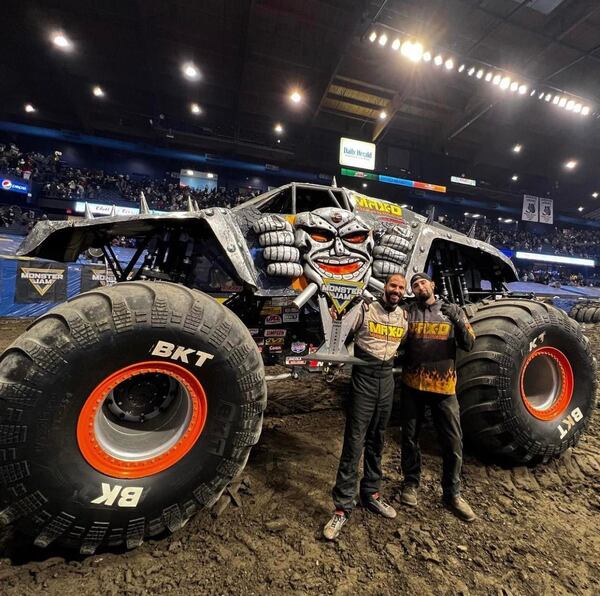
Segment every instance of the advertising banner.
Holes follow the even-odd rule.
[[[110,286],[116,283],[116,279],[112,271],[103,265],[94,266],[82,265],[81,268],[81,273],[80,292],[84,292],[90,290],[100,287]]]
[[[15,290],[15,303],[26,303],[49,302],[57,303],[65,301],[67,297],[67,264],[28,261],[28,262],[19,262],[17,266],[17,276]]]
[[[528,195],[524,195],[523,201],[522,214],[522,221],[537,222],[539,221],[539,198],[535,196]]]
[[[342,137],[340,140],[340,145],[339,164],[343,165],[371,170],[375,169],[375,162],[376,146],[372,143]]]
[[[29,184],[23,180],[17,180],[6,178],[2,178],[0,184],[0,188],[5,191],[14,192],[22,194],[29,194],[30,190]]]
[[[540,223],[553,224],[553,200],[548,198],[540,198],[539,209],[539,219]]]

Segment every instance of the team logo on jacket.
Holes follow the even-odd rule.
[[[448,338],[452,327],[451,323],[441,322],[411,322],[409,325],[409,331],[410,335],[418,336],[423,339],[444,340]]]
[[[388,325],[371,321],[369,321],[369,335],[378,339],[401,339],[404,335],[405,330],[403,326]]]

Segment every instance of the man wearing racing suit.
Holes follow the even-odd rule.
[[[366,362],[365,366],[352,366],[351,391],[346,420],[344,442],[335,485],[332,492],[336,512],[323,528],[323,536],[330,540],[336,539],[355,505],[359,460],[364,448],[364,475],[360,483],[360,498],[366,508],[387,518],[396,518],[396,511],[381,497],[380,488],[382,475],[381,461],[384,444],[384,434],[391,413],[394,390],[393,365],[395,355],[406,334],[407,326],[405,311],[399,305],[406,288],[405,276],[394,274],[387,279],[382,298],[369,305],[365,305],[354,328],[355,356]]]
[[[470,351],[474,345],[475,335],[462,309],[456,305],[445,303],[434,296],[435,285],[427,273],[417,273],[411,277],[411,287],[416,300],[407,308],[408,326],[405,358],[403,363],[401,412],[402,438],[401,465],[404,477],[401,501],[405,505],[416,506],[421,469],[421,455],[419,445],[419,434],[426,406],[430,409],[442,451],[443,462],[442,485],[444,503],[458,518],[469,522],[475,520],[475,514],[467,502],[460,495],[460,476],[462,464],[462,434],[458,401],[455,393],[456,383],[455,359],[457,347],[465,351]]]

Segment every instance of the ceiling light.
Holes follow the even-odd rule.
[[[510,85],[511,80],[510,77],[503,77],[500,82],[500,88],[504,90],[508,88]]]
[[[363,183],[362,186],[363,188],[367,188],[368,184],[367,186],[367,183]]]
[[[520,144],[515,144],[512,149],[514,153],[520,153],[521,149],[522,149],[522,145]]]
[[[567,100],[566,99],[565,97],[560,97],[558,104],[558,105],[560,108],[564,108],[566,105]]]
[[[496,218],[498,219],[498,221],[502,222],[503,220],[503,218],[501,217]]]
[[[274,127],[274,129],[275,133],[280,134],[284,133],[283,132],[283,128],[281,124],[279,123],[277,123]]]
[[[502,79],[501,75],[500,74],[496,74],[493,78],[492,83],[495,85],[499,85]]]
[[[586,116],[590,113],[590,107],[588,106],[583,106],[582,108],[581,115]]]
[[[546,94],[544,98],[546,102],[550,102],[552,98],[552,94],[548,93],[549,94]]]
[[[568,111],[572,111],[575,105],[575,103],[573,100],[569,100],[568,102],[567,100],[566,108],[564,108]]]
[[[577,166],[577,161],[575,160],[569,160],[564,164],[565,168],[572,170],[573,169]]]
[[[582,109],[582,105],[580,103],[576,103],[573,111],[576,113],[580,113]]]
[[[62,32],[57,32],[52,35],[51,39],[53,44],[61,50],[68,51],[72,49],[73,45],[69,38]]]
[[[530,95],[531,97],[535,95],[536,93],[536,89],[532,89],[530,93]]]
[[[202,113],[202,110],[198,103],[191,103],[190,108],[191,113],[192,113],[197,115]]]
[[[514,221],[510,218],[508,219],[506,219],[504,223],[508,223],[508,224],[513,222]]]
[[[208,179],[212,179],[214,178],[214,174],[212,173],[207,173],[207,177]]]
[[[290,99],[293,103],[297,104],[301,102],[302,98],[301,94],[296,90],[290,94]]]
[[[518,179],[518,175],[514,174],[511,178],[512,181],[517,181]]]
[[[197,67],[191,62],[187,62],[182,65],[182,71],[184,76],[189,80],[194,81],[200,79],[200,73]]]
[[[379,113],[379,117],[381,120],[385,120],[387,117],[387,113],[383,110]]]
[[[579,206],[578,209],[579,212],[581,212],[585,209],[584,208],[583,206]]]
[[[193,176],[194,172],[193,170],[189,170],[189,169],[185,171],[185,174],[189,176]]]
[[[538,96],[538,100],[539,98],[540,100],[544,98],[544,92],[540,92]]]
[[[391,46],[391,49],[395,51],[397,51],[400,47],[401,43],[399,39],[397,37],[393,42]]]
[[[492,79],[493,75],[491,71],[486,74],[485,79],[486,82],[490,82]]]
[[[454,67],[454,63],[452,59],[450,58],[445,61],[445,68],[448,70],[452,70]]]
[[[526,85],[522,84],[518,86],[518,93],[522,95],[523,95],[527,92],[528,88]]]
[[[431,53],[428,51],[423,54],[422,58],[424,62],[430,62],[432,58]]]
[[[513,81],[510,86],[510,91],[512,92],[516,92],[518,89],[519,85],[517,81]]]
[[[32,104],[28,103],[26,104],[25,104],[24,108],[27,113],[32,113],[36,112],[36,109]]]
[[[459,74],[460,73],[463,72],[465,68],[465,64],[461,64],[458,69]]]
[[[418,62],[423,56],[423,47],[421,43],[417,42],[411,42],[410,40],[406,40],[402,45],[400,50],[401,54],[409,59],[414,62]]]
[[[592,195],[593,198],[598,198],[599,194],[598,192],[593,192]]]
[[[436,55],[434,59],[434,63],[436,66],[440,66],[443,62],[443,60],[442,56],[438,54],[439,55]]]
[[[472,67],[468,70],[468,73],[467,71],[468,76],[473,76],[474,72],[475,74],[475,69],[476,68]]]
[[[97,97],[103,97],[105,96],[105,92],[104,91],[100,86],[97,85],[93,87],[93,95]]]
[[[552,101],[552,102],[554,105],[558,105],[559,104],[560,96],[556,95],[555,95]]]
[[[481,79],[482,78],[484,73],[483,69],[481,69],[477,72],[476,77],[477,79]]]
[[[384,33],[382,33],[379,38],[378,42],[382,47],[385,46],[388,40],[388,38],[386,34]]]
[[[373,30],[369,36],[369,41],[373,43],[377,38],[377,32]]]
[[[467,217],[471,214],[468,212],[464,212],[464,216],[468,216]]]

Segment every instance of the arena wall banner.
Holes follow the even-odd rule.
[[[116,283],[116,279],[113,272],[104,265],[101,264],[97,265],[81,265],[81,275],[80,292],[85,292],[100,287],[110,286]]]
[[[64,301],[67,297],[67,265],[60,263],[37,261],[17,262],[17,273],[15,289],[15,303],[21,304],[28,303],[48,302],[55,303]]]
[[[539,198],[535,196],[528,195],[524,195],[523,199],[522,216],[523,221],[535,222],[539,222]]]
[[[540,198],[539,205],[539,219],[540,223],[553,224],[553,199],[545,198]]]

